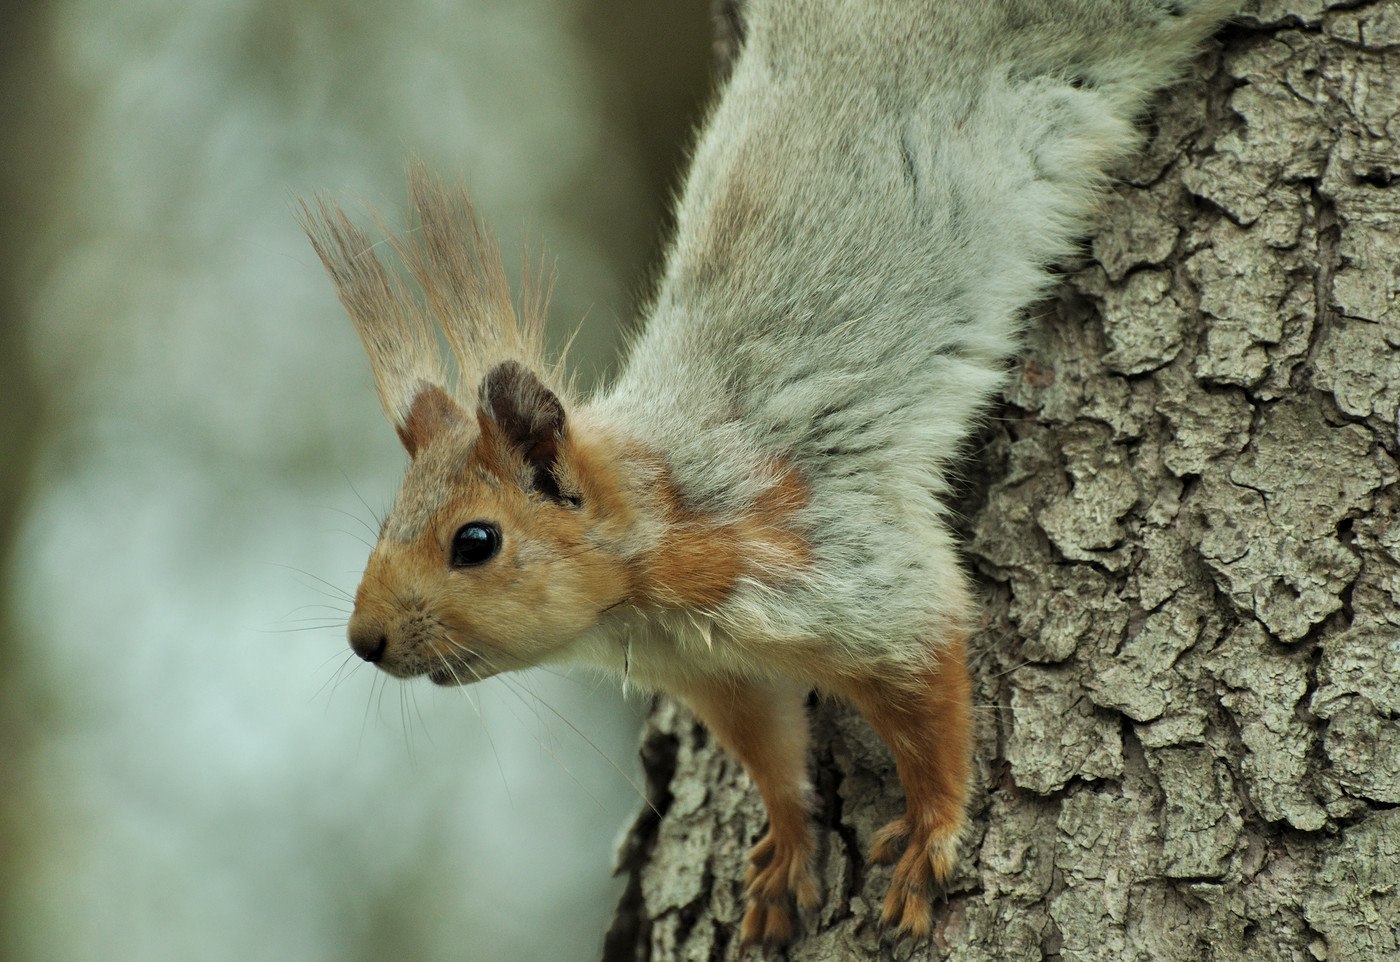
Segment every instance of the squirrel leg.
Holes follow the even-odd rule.
[[[676,691],[718,741],[745,766],[766,805],[770,829],[750,852],[746,894],[748,903],[740,932],[743,945],[758,943],[779,944],[789,941],[796,931],[792,903],[807,911],[819,905],[819,888],[811,865],[814,845],[808,822],[807,749],[810,735],[805,705],[806,688],[796,685],[768,684],[728,679],[705,682],[690,680]]]
[[[893,752],[906,797],[906,813],[875,833],[870,859],[882,863],[894,861],[901,841],[907,843],[896,865],[882,914],[883,923],[894,926],[898,934],[919,938],[929,934],[932,922],[930,901],[935,884],[945,883],[955,869],[959,839],[965,825],[971,758],[971,685],[966,666],[965,637],[960,633],[938,648],[934,662],[923,672],[917,687],[891,683],[888,677],[867,677],[843,683],[837,691],[860,711]]]

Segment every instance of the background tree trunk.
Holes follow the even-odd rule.
[[[1226,30],[1191,79],[1158,102],[1149,143],[1104,202],[1099,228],[1053,302],[1043,306],[1002,409],[969,466],[967,543],[986,592],[985,626],[972,645],[980,710],[974,829],[930,943],[883,945],[876,920],[890,873],[863,858],[873,830],[902,810],[901,791],[884,745],[844,706],[814,702],[814,767],[826,902],[789,959],[1128,960],[1400,960],[1400,537],[1397,513],[1397,399],[1400,395],[1400,148],[1400,6],[1387,2],[1331,4],[1274,2]],[[619,853],[630,882],[605,951],[606,960],[736,959],[745,854],[766,821],[748,779],[681,707],[659,700],[645,729],[642,753],[656,810],[641,814]],[[732,2],[722,3],[724,50],[742,39]]]

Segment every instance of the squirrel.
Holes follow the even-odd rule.
[[[445,189],[414,164],[409,187],[419,227],[389,238],[402,267],[385,267],[369,234],[324,197],[302,205],[302,222],[368,352],[378,396],[411,461],[356,593],[347,635],[355,654],[392,675],[453,686],[544,663],[583,662],[679,698],[746,769],[766,806],[770,827],[751,852],[741,941],[783,944],[796,934],[797,912],[820,905],[809,813],[807,694],[814,689],[853,704],[892,750],[907,810],[873,836],[871,859],[895,864],[881,919],[901,937],[930,933],[932,893],[952,875],[967,819],[972,743],[966,645],[977,607],[949,527],[950,474],[969,434],[1003,384],[1030,306],[1053,282],[1049,267],[1075,249],[1111,165],[1136,146],[1135,121],[1152,92],[1173,79],[1227,13],[1228,2],[1127,0],[752,0],[744,5],[744,44],[698,138],[657,289],[620,375],[592,398],[580,398],[544,344],[544,291],[532,283],[516,304],[496,247],[460,189]],[[455,391],[438,352],[439,329],[456,357]]]

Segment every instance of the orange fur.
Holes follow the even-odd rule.
[[[959,840],[965,826],[972,746],[971,685],[966,666],[966,632],[954,630],[945,641],[931,647],[928,667],[910,678],[893,679],[882,674],[852,675],[851,668],[809,653],[804,672],[818,687],[851,703],[891,748],[906,797],[906,812],[879,830],[871,841],[871,861],[882,863],[897,862],[882,912],[882,921],[902,934],[921,939],[932,930],[931,897],[936,885],[947,883],[955,867]],[[807,686],[781,687],[776,684],[750,681],[684,679],[673,687],[728,750],[743,763],[763,798],[770,820],[769,831],[750,853],[748,904],[741,932],[744,942],[784,943],[794,934],[793,904],[806,908],[817,900],[810,864],[813,849],[806,818],[805,785],[806,719],[788,706],[800,705]]]
[[[452,479],[444,484],[430,513],[410,539],[380,538],[357,592],[353,622],[365,632],[372,626],[388,638],[381,668],[400,677],[445,670],[444,660],[469,651],[494,671],[527,666],[549,655],[559,644],[592,626],[598,611],[629,596],[632,574],[624,561],[592,542],[589,513],[539,499],[518,483],[525,467],[491,431],[470,435],[460,429],[418,453],[413,470],[438,467]],[[448,562],[453,535],[461,526],[476,519],[494,523],[503,533],[500,553],[490,565],[454,570]]]
[[[900,842],[906,842],[903,855],[899,858],[883,909],[881,920],[916,938],[927,935],[931,927],[930,898],[934,884],[946,882],[954,870],[959,839],[965,824],[972,745],[971,720],[971,685],[966,666],[966,635],[958,632],[936,650],[936,659],[919,679],[920,687],[891,686],[886,678],[872,677],[845,680],[835,685],[835,692],[853,703],[892,750],[906,797],[906,814],[880,829],[872,843],[871,859],[880,863],[893,861]]]
[[[796,471],[786,465],[774,465],[774,481],[748,512],[730,521],[709,517],[685,508],[659,457],[634,443],[571,429],[559,442],[556,476],[562,490],[578,495],[578,507],[571,507],[531,494],[532,471],[518,447],[487,414],[476,412],[476,432],[467,433],[450,397],[428,388],[417,398],[405,422],[405,443],[427,473],[438,467],[449,479],[421,528],[408,541],[380,540],[357,594],[355,622],[363,632],[374,626],[388,639],[381,668],[402,675],[431,671],[452,654],[443,645],[466,645],[495,662],[515,666],[531,661],[531,644],[543,637],[568,639],[589,627],[598,613],[626,599],[638,606],[707,608],[722,604],[744,577],[767,582],[810,561],[810,549],[794,526],[794,515],[807,503],[808,491]],[[476,519],[495,523],[504,533],[500,561],[477,569],[451,571],[447,563],[452,535],[460,526]],[[412,600],[419,598],[447,627],[442,637],[410,632]],[[635,535],[636,527],[654,532],[648,536]]]
[[[706,609],[720,606],[745,579],[774,582],[812,562],[812,552],[796,521],[812,495],[798,472],[787,462],[771,463],[772,483],[748,510],[732,518],[709,517],[686,506],[661,457],[638,444],[574,425],[558,439],[555,480],[577,502],[565,503],[534,491],[528,452],[489,416],[478,411],[474,426],[443,392],[428,389],[415,400],[404,423],[405,444],[426,476],[450,479],[410,540],[381,539],[357,594],[355,618],[389,639],[380,667],[397,675],[432,673],[435,681],[467,681],[536,662],[549,652],[533,648],[541,637],[567,638],[587,629],[600,612],[625,600],[639,607]],[[812,908],[818,902],[806,792],[807,725],[803,703],[809,683],[851,701],[891,747],[906,792],[907,812],[875,835],[872,858],[892,861],[904,842],[884,909],[884,920],[918,937],[931,929],[931,889],[951,873],[964,820],[970,756],[970,689],[965,666],[965,633],[954,629],[947,644],[930,645],[930,664],[921,674],[892,678],[875,666],[850,664],[810,638],[750,638],[791,682],[681,672],[666,681],[750,774],[766,805],[770,828],[751,853],[742,935],[743,942],[785,943],[796,931],[795,907]],[[506,533],[496,563],[453,571],[447,563],[452,536],[462,523],[489,520]]]
[[[808,724],[805,715],[805,686],[765,684],[736,679],[687,681],[678,693],[719,742],[746,767],[763,800],[769,817],[769,830],[750,852],[746,894],[748,902],[740,934],[744,945],[759,942],[774,944],[789,941],[795,930],[792,902],[809,911],[819,904],[820,891],[811,864],[814,847],[808,824],[807,777]]]
[[[619,540],[636,525],[644,505],[629,481],[628,466],[648,463],[654,459],[637,446],[618,442],[614,439],[587,431],[572,430],[561,452],[559,463],[560,485],[583,492],[583,504],[605,536]]]
[[[687,510],[681,503],[678,490],[668,479],[657,487],[669,533],[661,545],[646,558],[641,570],[636,602],[661,607],[682,606],[703,610],[724,603],[744,576],[771,583],[775,572],[798,570],[812,559],[809,545],[793,527],[793,515],[809,502],[809,492],[795,469],[782,462],[775,466],[777,480],[746,513],[731,521],[722,521]]]
[[[468,456],[469,462],[478,465],[485,471],[503,482],[520,485],[525,479],[524,462],[497,429],[489,417],[478,411],[476,417],[480,433]]]

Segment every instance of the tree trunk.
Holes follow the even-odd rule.
[[[973,832],[957,879],[937,906],[933,940],[895,946],[882,942],[877,916],[891,870],[865,862],[872,831],[902,811],[901,791],[885,746],[843,705],[813,702],[813,765],[826,902],[788,953],[789,959],[1128,960],[1398,960],[1400,949],[1400,510],[1397,506],[1397,400],[1400,396],[1400,114],[1400,8],[1391,3],[1276,2],[1225,31],[1192,78],[1157,103],[1149,143],[1104,201],[1097,232],[1037,320],[1005,401],[969,464],[966,543],[985,590],[985,624],[972,644],[980,717]],[[736,960],[745,853],[764,828],[764,811],[747,778],[681,707],[660,699],[649,717],[641,750],[653,799],[624,840],[619,867],[631,879],[605,950],[605,960]],[[742,38],[733,3],[721,3],[727,50]]]

